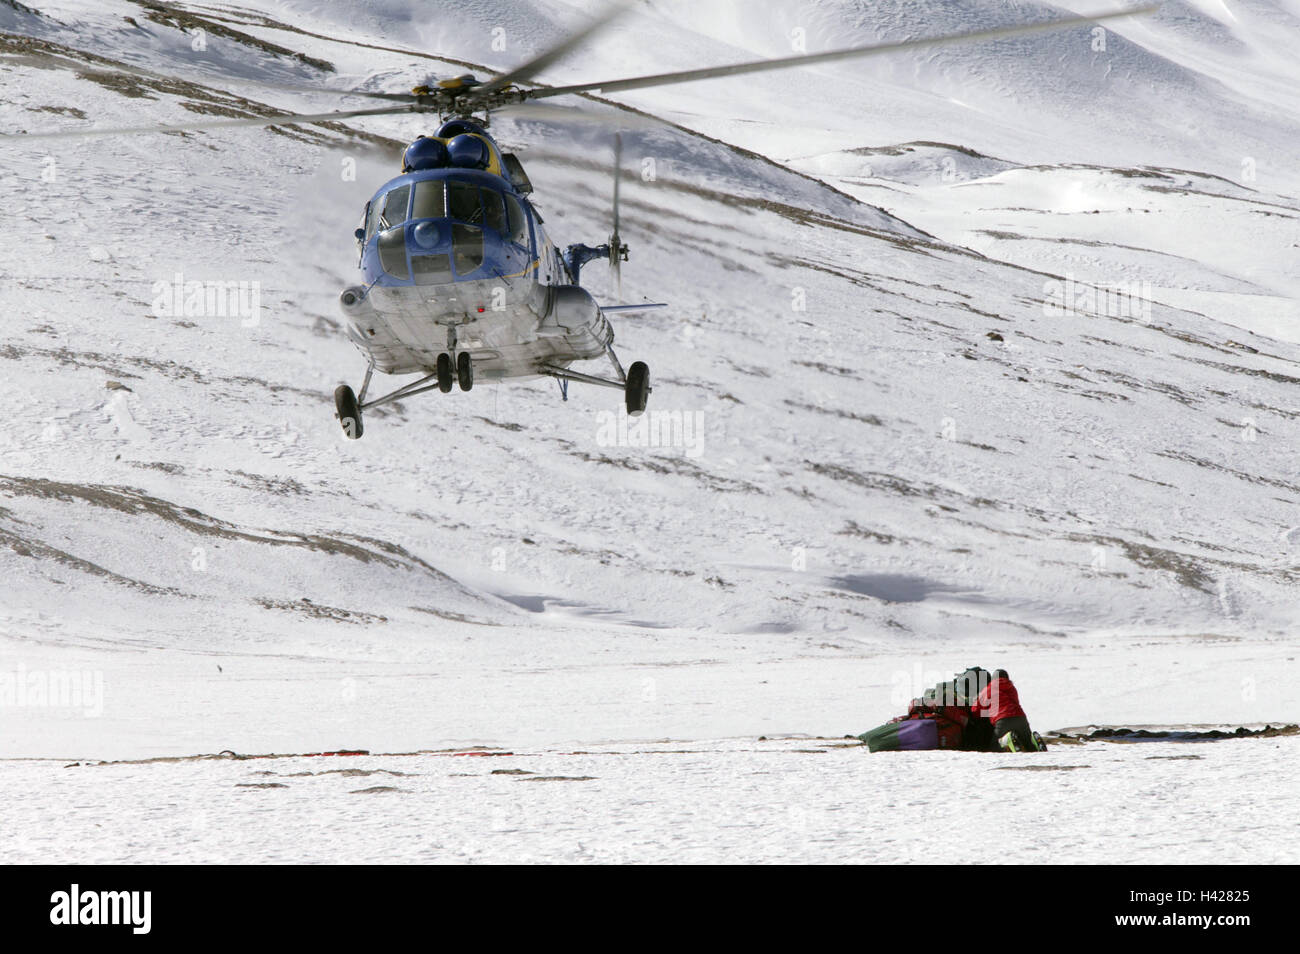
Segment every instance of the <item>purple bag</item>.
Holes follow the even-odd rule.
[[[858,736],[861,741],[867,744],[870,752],[889,751],[911,751],[945,749],[960,749],[962,745],[962,727],[947,718],[905,718],[886,723]]]
[[[937,721],[933,719],[916,719],[898,723],[897,750],[931,750],[939,748],[938,727]]]

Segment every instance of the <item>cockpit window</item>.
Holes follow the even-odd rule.
[[[410,191],[410,185],[403,185],[389,192],[383,199],[383,209],[379,217],[378,224],[379,229],[388,229],[399,225],[407,220],[407,210]]]
[[[367,205],[363,218],[363,225],[365,232],[363,242],[368,243],[373,236],[376,229],[376,225],[378,216],[378,202],[372,202]]]
[[[450,218],[458,220],[477,224],[482,221],[482,209],[479,198],[479,189],[475,186],[465,183],[452,181],[448,183],[449,191],[448,214]]]
[[[484,188],[481,192],[485,215],[484,220],[485,225],[504,237],[507,233],[506,212],[501,194]]]
[[[416,182],[411,217],[415,219],[428,218],[442,218],[446,216],[444,193],[444,182],[440,180],[427,180]]]
[[[450,259],[447,254],[436,254],[432,255],[412,255],[411,264],[414,280],[417,285],[424,285],[450,283],[453,279]]]
[[[410,275],[407,263],[404,229],[398,226],[381,233],[378,238],[377,245],[381,264],[385,272],[394,277],[404,281],[409,280]]]
[[[476,270],[482,265],[484,257],[484,248],[483,233],[480,228],[462,225],[453,225],[452,232],[455,269],[458,276],[464,276]]]
[[[509,212],[509,224],[511,241],[526,248],[529,246],[529,228],[525,212],[520,202],[512,195],[506,194],[505,199]]]

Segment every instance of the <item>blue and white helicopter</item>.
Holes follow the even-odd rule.
[[[627,251],[619,233],[620,140],[615,136],[613,231],[601,246],[570,245],[562,253],[544,231],[542,219],[528,199],[533,187],[517,157],[501,148],[487,131],[491,113],[520,109],[540,115],[532,101],[564,95],[615,92],[852,59],[882,53],[996,39],[1085,25],[1156,10],[1157,4],[953,34],[624,79],[551,87],[524,88],[519,85],[553,64],[631,7],[629,0],[619,0],[567,39],[518,67],[482,83],[470,75],[415,88],[409,93],[289,88],[387,101],[385,106],[314,114],[284,114],[171,126],[82,129],[0,135],[1,140],[302,124],[386,114],[437,114],[440,124],[435,133],[416,138],[404,151],[402,173],[375,192],[355,233],[363,281],[344,290],[340,299],[352,339],[368,358],[360,394],[343,384],[335,392],[336,413],[348,438],[362,436],[364,410],[432,390],[470,389],[475,380],[554,377],[565,399],[570,381],[622,389],[629,414],[643,413],[651,389],[647,364],[637,360],[625,372],[614,351],[609,314],[666,307],[661,304],[599,304],[580,283],[581,267],[592,260],[608,260],[617,286]],[[421,377],[383,396],[368,398],[374,371],[392,375],[417,374]],[[614,377],[601,377],[572,369],[574,363],[603,357],[613,366]]]
[[[648,365],[638,360],[625,371],[613,348],[614,334],[607,317],[611,313],[662,308],[664,304],[600,305],[579,282],[582,266],[595,258],[609,261],[617,288],[620,264],[628,254],[619,234],[618,203],[621,140],[615,137],[614,228],[606,244],[568,246],[562,253],[546,234],[541,216],[529,201],[532,185],[516,156],[501,149],[480,121],[463,116],[443,122],[434,135],[417,137],[403,153],[403,174],[384,184],[369,202],[356,234],[363,282],[344,290],[340,299],[351,337],[369,359],[360,395],[344,384],[335,390],[336,412],[349,438],[362,435],[362,410],[430,390],[470,390],[477,376],[491,380],[548,376],[558,379],[564,397],[572,380],[622,389],[630,416],[644,412],[650,388]],[[418,373],[422,377],[386,395],[365,400],[374,371],[392,375]],[[572,369],[572,363],[603,357],[608,358],[616,377],[600,377]],[[469,88],[469,77],[457,82]]]

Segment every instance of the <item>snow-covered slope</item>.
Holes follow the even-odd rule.
[[[422,120],[375,117],[340,126],[1,144],[10,191],[4,257],[0,453],[0,650],[6,671],[102,673],[101,713],[29,705],[4,709],[0,754],[99,757],[363,747],[371,749],[857,731],[896,712],[899,680],[914,688],[974,662],[1013,669],[1036,725],[1294,718],[1299,382],[1295,67],[1285,45],[1300,39],[1292,3],[1180,4],[1106,30],[1104,51],[1088,29],[609,97],[666,121],[625,131],[625,295],[673,307],[615,322],[621,354],[650,363],[654,410],[681,427],[668,446],[643,446],[610,425],[618,396],[576,386],[564,404],[549,381],[419,397],[372,415],[363,441],[345,442],[328,401],[335,383],[359,380],[363,360],[344,338],[335,296],[355,273],[351,228]],[[516,64],[569,31],[592,5],[554,0],[330,3],[260,0],[221,5],[59,0],[0,6],[3,132],[334,107],[336,99],[262,83],[400,90],[426,77]],[[630,75],[1049,16],[1040,3],[683,3],[655,0],[540,77],[551,83]],[[600,240],[609,230],[609,129],[501,119],[493,128],[523,156],[549,229],[560,242]],[[258,320],[157,312],[156,299],[176,281],[258,282]]]

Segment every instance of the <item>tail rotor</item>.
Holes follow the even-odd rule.
[[[609,239],[609,259],[613,289],[617,302],[621,304],[623,300],[621,277],[621,262],[627,260],[628,248],[622,243],[619,229],[620,221],[620,190],[622,145],[621,134],[616,133],[614,145],[613,184],[613,229]]]

